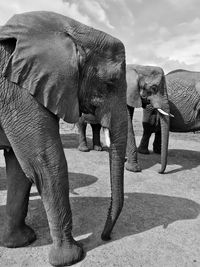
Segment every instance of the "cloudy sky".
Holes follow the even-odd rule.
[[[0,25],[4,24],[13,14],[34,10],[48,10],[58,12],[71,17],[93,27],[104,31],[122,40],[126,48],[127,63],[132,63],[150,65],[157,65],[162,67],[166,73],[171,70],[181,68],[192,70],[200,70],[200,0],[33,0],[7,0],[0,2]]]

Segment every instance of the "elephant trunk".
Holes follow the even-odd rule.
[[[120,119],[118,113],[118,121],[114,122],[112,120],[110,131],[110,142],[111,140],[110,147],[109,155],[110,163],[110,168],[111,190],[111,200],[107,218],[105,226],[101,236],[102,240],[109,240],[111,232],[113,228],[122,209],[124,200],[124,166],[126,149],[127,137],[127,120],[124,120],[124,118],[127,118],[127,111],[122,112],[122,110],[120,110],[123,120],[119,123]]]
[[[169,116],[165,116],[165,115],[159,113],[160,118],[161,130],[161,168],[159,172],[160,173],[164,173],[165,169],[166,169],[167,161],[168,151],[169,133]]]
[[[159,172],[160,173],[164,173],[165,169],[166,169],[168,152],[169,133],[170,115],[170,110],[167,93],[165,91],[164,94],[161,100],[162,105],[158,108],[157,109],[159,113],[160,122],[161,126],[161,168]]]
[[[164,84],[163,89],[164,87],[164,91],[162,95],[158,94],[157,96],[154,96],[149,99],[153,107],[158,110],[160,120],[161,128],[161,168],[159,172],[160,173],[164,173],[165,169],[166,169],[168,152],[169,132],[170,115],[171,117],[170,110],[166,87]]]

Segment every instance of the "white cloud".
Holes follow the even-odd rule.
[[[101,5],[98,1],[92,0],[73,1],[53,0],[36,0],[32,1],[22,0],[9,0],[5,1],[0,1],[0,25],[4,24],[13,14],[25,12],[30,11],[40,10],[53,11],[68,16],[88,25],[93,26],[98,26],[99,23],[105,26],[110,29],[114,29],[114,26],[110,22],[104,9],[108,8],[108,6],[104,0]]]
[[[86,24],[112,34],[123,41],[126,47],[127,62],[136,62],[139,64],[149,64],[158,65],[169,70],[176,68],[183,68],[200,70],[200,17],[198,13],[200,0],[164,0],[159,2],[155,1],[131,0],[127,1],[121,0],[80,0],[36,0],[32,1],[22,0],[2,0],[0,3],[0,25],[5,23],[13,14],[27,11],[40,10],[45,10],[57,12],[73,18]]]
[[[101,7],[100,3],[95,1],[85,0],[86,1],[82,1],[82,3],[88,14],[95,20],[99,21],[100,23],[104,23],[108,28],[113,29],[114,27],[110,22],[108,18],[107,17],[105,10]],[[105,7],[105,2],[104,5]]]
[[[200,35],[199,31],[200,25],[200,19],[196,17],[193,21],[189,22],[185,22],[178,25],[174,29],[173,36],[167,40],[163,41],[159,41],[156,45],[155,52],[156,56],[161,57],[168,57],[170,61],[171,60],[183,62],[190,65],[193,64],[199,64],[199,70],[200,68]]]
[[[200,32],[199,31],[200,25],[200,19],[198,17],[194,18],[192,21],[188,22],[185,22],[178,24],[176,28],[175,29],[176,34],[180,34],[178,35],[182,34],[180,33],[190,35],[196,33]]]
[[[146,35],[143,42],[137,41],[137,45],[135,49],[130,58],[130,61],[135,62],[139,64],[153,65],[157,65],[163,67],[166,72],[178,68],[184,68],[186,69],[200,71],[200,34],[199,30],[200,26],[200,19],[195,17],[192,21],[180,23],[172,28],[168,28],[160,26],[156,23],[150,25],[146,28],[148,35]],[[136,57],[133,57],[135,53]]]
[[[60,13],[64,15],[68,16],[88,25],[91,25],[92,23],[90,19],[87,15],[83,14],[79,11],[78,4],[76,3],[71,3],[65,2],[65,3],[61,0],[36,0],[32,1],[22,0],[8,0],[6,1],[1,1],[0,4],[0,25],[4,24],[13,14],[25,12],[30,11],[41,10],[52,11]]]
[[[155,52],[156,56],[161,57],[167,57],[171,60],[178,60],[184,62],[188,64],[195,64],[199,63],[200,59],[200,45],[199,47],[200,41],[200,34],[195,34],[197,35],[187,36],[181,36],[175,37],[170,40],[163,43],[158,43],[156,48],[155,46]]]
[[[187,7],[195,4],[195,2],[199,1],[197,0],[167,0],[170,4],[178,8],[185,8]]]

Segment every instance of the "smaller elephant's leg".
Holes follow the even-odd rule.
[[[125,163],[125,167],[128,171],[139,172],[141,171],[140,164],[139,166],[137,155],[137,149],[136,145],[135,136],[132,123],[134,108],[127,106],[128,114],[128,130],[127,147],[126,151],[127,157],[127,162]]]
[[[91,124],[93,135],[93,149],[97,151],[102,151],[102,146],[100,140],[100,135],[101,125],[99,124]]]
[[[28,209],[29,195],[32,183],[28,179],[25,175],[20,166],[18,162],[12,149],[8,151],[4,150],[4,154],[6,163],[7,185],[8,188],[7,193],[6,219],[4,234],[3,239],[3,245],[7,247],[19,247],[28,245],[36,239],[36,236],[34,232],[30,227],[26,225],[25,220],[27,213]]]
[[[154,153],[161,154],[161,131],[156,131],[155,134],[155,136],[153,144],[153,149]]]
[[[83,152],[88,152],[89,150],[88,145],[87,147],[86,131],[87,124],[84,120],[82,116],[81,118],[80,118],[78,123],[76,123],[78,129],[79,137],[79,144],[78,149]]]
[[[152,126],[151,124],[147,122],[144,122],[142,123],[143,127],[143,134],[141,139],[140,144],[138,148],[138,152],[142,154],[148,154],[150,153],[148,148],[149,142],[150,136],[151,138],[152,130]]]

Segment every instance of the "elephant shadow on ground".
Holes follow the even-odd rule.
[[[183,149],[169,149],[168,154],[168,161],[165,173],[168,174],[179,172],[183,170],[189,170],[198,167],[200,164],[200,152],[198,151]],[[160,161],[161,157],[159,154],[151,153],[149,155],[139,154],[138,152],[141,168],[144,170],[150,168],[156,164],[156,163],[160,164]],[[178,165],[178,167],[177,168],[170,171],[167,170],[168,166],[170,166],[171,165]]]
[[[52,242],[51,240],[48,223],[46,213],[44,209],[43,204],[37,191],[35,185],[33,185],[33,190],[30,194],[29,203],[29,209],[28,214],[26,220],[29,225],[35,230],[37,237],[37,241],[31,245],[35,246],[49,244]],[[69,185],[70,189],[69,192],[75,197],[79,195],[76,191],[77,188],[88,186],[94,183],[98,180],[96,177],[90,175],[79,173],[73,173],[69,172]],[[0,216],[1,220],[0,229],[0,245],[2,245],[1,242],[3,234],[3,227],[5,223],[6,206],[0,203]],[[0,202],[1,200],[1,191],[6,189],[6,179],[5,168],[0,168]],[[3,202],[5,203],[5,198]]]
[[[193,219],[197,218],[200,212],[200,205],[192,200],[184,198],[168,196],[164,195],[141,193],[126,193],[124,207],[122,212],[113,231],[111,242],[122,238],[128,236],[141,233],[149,230],[158,226],[162,226],[164,228],[176,221]],[[72,208],[73,218],[73,234],[83,245],[86,251],[88,251],[104,244],[100,237],[104,226],[110,201],[109,197],[80,196],[76,193],[71,195],[70,200]],[[34,247],[43,246],[52,243],[45,211],[40,199],[30,200],[27,222],[36,232],[38,239],[30,246]],[[72,192],[74,192],[76,188],[91,185],[97,181],[97,177],[76,173],[71,173],[70,176]],[[5,212],[5,206],[0,206],[0,218],[4,218]],[[3,223],[0,224],[0,241],[3,231]]]
[[[111,238],[111,242],[129,236],[144,232],[162,225],[164,230],[168,225],[180,220],[188,220],[197,218],[200,212],[200,205],[197,203],[191,200],[183,198],[161,195],[144,193],[127,193],[125,196],[125,201],[123,210],[113,231]],[[109,198],[95,198],[84,198],[74,205],[73,210],[77,215],[74,221],[74,230],[75,236],[84,235],[89,235],[86,238],[81,240],[87,252],[88,251],[106,243],[101,240],[100,236],[103,229],[109,205]],[[84,213],[79,213],[81,209],[85,209]]]

